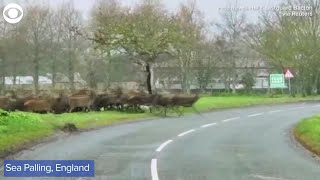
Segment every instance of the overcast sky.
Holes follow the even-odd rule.
[[[218,20],[219,16],[219,8],[226,7],[229,3],[233,4],[237,1],[235,0],[197,0],[198,7],[205,13],[206,19],[211,21],[214,20]],[[262,6],[265,7],[277,6],[281,0],[238,0],[239,6],[244,7]],[[36,2],[49,3],[52,5],[56,5],[63,2],[72,1],[72,0],[1,0],[4,4],[9,3],[19,3],[23,6],[24,3],[28,1],[31,2]],[[73,0],[76,8],[82,11],[86,14],[89,12],[96,0]],[[167,7],[168,9],[173,10],[177,10],[180,3],[188,1],[186,0],[163,0],[163,2]],[[257,11],[247,11],[248,18],[252,20],[257,16]],[[126,4],[133,5],[140,0],[118,0]]]

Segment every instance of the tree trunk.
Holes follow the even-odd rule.
[[[191,86],[189,71],[185,69],[182,69],[181,80],[181,84],[182,92],[188,94],[190,94],[190,90]]]
[[[271,94],[271,90],[270,81],[270,69],[268,69],[268,78],[267,76],[268,85],[267,94]]]
[[[149,63],[147,63],[146,66],[147,77],[146,80],[147,89],[149,94],[152,94],[152,86],[151,79],[151,75],[152,71],[151,73],[151,67]]]
[[[39,92],[39,67],[40,69],[39,64],[39,52],[38,45],[36,45],[34,60],[33,59],[34,71],[33,79],[34,87],[34,93],[37,95]]]
[[[13,79],[13,84],[15,87],[16,83],[16,74],[14,72]]]
[[[75,89],[74,82],[74,73],[75,75],[74,70],[74,66],[72,58],[73,59],[71,52],[69,53],[68,68],[68,74],[70,86],[70,89],[73,93]]]
[[[37,56],[34,60],[34,74],[33,79],[34,85],[34,89],[36,96],[39,92],[39,63],[38,58]]]
[[[91,71],[89,74],[90,84],[90,88],[95,89],[97,88],[97,84],[95,79],[94,72]]]
[[[1,76],[0,92],[0,94],[4,94],[5,90],[5,84],[6,68],[6,64],[4,59],[1,59],[0,63],[1,62],[0,70]]]
[[[13,83],[14,87],[16,84],[16,80],[17,70],[17,66],[18,66],[15,62],[13,69]]]
[[[236,88],[234,82],[232,84],[232,93],[235,94],[236,92]]]
[[[97,89],[97,84],[95,76],[94,65],[91,63],[89,63],[89,73],[88,75],[90,88],[95,89]]]
[[[314,81],[315,87],[315,94],[318,95],[320,94],[320,74],[318,73],[315,78],[315,83]]]
[[[56,67],[56,61],[55,63],[56,59],[54,59],[52,63],[51,71],[52,75],[52,88],[54,89],[56,85],[56,74],[57,76]]]
[[[237,78],[235,73],[232,78],[232,93],[235,94],[236,92]],[[234,69],[235,69],[235,68],[234,67]]]
[[[156,88],[155,84],[154,69],[153,65],[151,63],[150,68],[150,79],[151,89],[153,93],[157,91],[155,90]]]

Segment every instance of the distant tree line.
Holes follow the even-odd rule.
[[[150,94],[154,93],[154,66],[159,65],[171,67],[178,67],[177,75],[182,89],[185,93],[190,93],[190,87],[193,82],[204,92],[213,76],[219,76],[225,86],[226,91],[235,93],[237,84],[244,83],[246,91],[250,92],[255,83],[254,77],[255,73],[248,68],[248,72],[240,73],[236,70],[240,67],[252,67],[257,60],[263,59],[272,69],[269,73],[282,73],[284,68],[290,68],[296,76],[292,82],[295,92],[307,94],[320,93],[319,35],[320,31],[319,8],[320,0],[284,0],[280,6],[297,5],[307,5],[312,6],[312,17],[302,17],[284,16],[278,11],[262,13],[256,23],[251,23],[247,20],[245,12],[239,10],[229,11],[221,11],[221,20],[214,23],[206,21],[204,15],[198,8],[195,0],[190,0],[180,5],[178,10],[174,12],[169,11],[160,0],[140,0],[135,6],[126,6],[117,0],[98,0],[92,10],[89,18],[83,18],[84,14],[75,8],[72,3],[64,3],[56,7],[40,4],[28,4],[25,9],[25,16],[21,22],[13,25],[1,20],[0,29],[0,91],[5,92],[4,76],[32,75],[34,79],[34,90],[37,95],[39,91],[39,76],[48,73],[52,75],[52,89],[56,84],[56,77],[58,73],[66,74],[69,80],[70,90],[75,90],[74,73],[79,72],[84,76],[91,88],[96,89],[98,81],[107,84],[111,79],[121,81],[132,75],[125,63],[117,63],[131,61],[131,67],[145,75],[141,80]],[[229,6],[240,6],[236,3]]]

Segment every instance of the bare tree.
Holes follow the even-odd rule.
[[[153,65],[158,56],[164,54],[170,54],[171,56],[175,43],[179,41],[178,37],[179,37],[177,26],[174,25],[175,18],[169,15],[163,7],[158,1],[145,0],[131,9],[119,6],[115,1],[108,1],[113,7],[105,6],[107,4],[101,4],[96,11],[95,22],[96,26],[95,33],[94,42],[96,42],[100,49],[104,49],[105,51],[118,52],[128,54],[136,64],[138,64],[144,68],[146,73],[146,87],[151,95],[153,88],[152,86],[153,82]]]
[[[51,73],[52,87],[54,89],[56,85],[56,80],[57,74],[60,68],[59,69],[59,65],[61,65],[64,63],[60,60],[63,59],[63,55],[62,50],[64,46],[63,45],[63,39],[62,39],[64,31],[63,26],[63,15],[64,15],[61,10],[59,11],[51,10],[50,15],[47,22],[48,30],[48,41],[47,48],[48,46],[47,52],[47,56],[49,60],[48,69],[49,72]]]
[[[7,73],[6,71],[7,67],[6,54],[6,41],[7,35],[8,23],[5,22],[4,19],[1,19],[0,22],[0,79],[0,94],[3,94],[6,86],[5,85],[5,77]]]
[[[75,90],[74,79],[75,70],[75,66],[79,57],[78,56],[77,52],[79,52],[79,46],[81,39],[76,33],[76,31],[74,31],[74,28],[81,28],[83,24],[83,20],[80,12],[76,10],[73,3],[69,3],[65,4],[62,4],[59,10],[60,16],[63,20],[62,23],[63,33],[62,37],[65,48],[64,48],[66,52],[67,56],[67,65],[68,69],[67,71],[70,84],[70,88],[72,91]]]
[[[218,53],[216,50],[216,48],[213,40],[208,40],[206,41],[201,43],[199,47],[195,49],[195,64],[196,71],[195,76],[197,84],[202,92],[204,93],[206,91],[207,87],[212,80],[213,76],[217,74],[217,62],[218,58],[216,57]]]
[[[237,92],[236,91],[236,86],[238,78],[237,71],[236,72],[237,66],[237,60],[239,56],[240,52],[241,43],[241,39],[245,31],[246,27],[246,18],[245,14],[238,9],[238,4],[236,1],[234,4],[230,4],[228,9],[232,9],[230,10],[226,10],[221,12],[222,23],[217,23],[215,24],[217,28],[221,31],[221,35],[223,38],[226,44],[226,48],[229,50],[228,57],[225,57],[223,64],[228,71],[224,72],[225,81],[227,80],[231,80],[232,90],[233,93]],[[227,84],[229,83],[224,82]]]
[[[47,7],[35,5],[32,5],[28,7],[28,8],[26,20],[23,25],[23,26],[27,27],[28,40],[29,44],[30,45],[32,50],[29,57],[32,59],[33,69],[33,76],[34,90],[37,95],[39,92],[39,84],[40,66],[40,62],[42,54],[41,54],[44,50],[43,43],[47,40],[47,36],[46,36],[48,28],[47,27],[47,23],[49,12],[49,8]]]
[[[178,62],[178,66],[180,70],[180,74],[181,86],[184,92],[190,93],[190,87],[194,79],[193,77],[195,72],[191,70],[195,64],[195,60],[198,53],[200,49],[197,49],[204,37],[205,24],[203,20],[203,15],[201,11],[197,7],[196,0],[190,0],[185,4],[181,4],[180,9],[178,13],[178,22],[177,22],[181,29],[182,39],[182,43],[177,45],[177,55],[176,55]]]

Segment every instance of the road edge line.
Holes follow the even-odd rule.
[[[240,117],[233,117],[235,118],[231,118],[223,120],[221,121],[223,122],[227,122],[232,121],[238,119],[240,119]]]
[[[161,152],[166,146],[172,142],[174,141],[170,139],[170,140],[167,141],[161,144],[156,150],[157,152]]]
[[[195,129],[191,129],[191,130],[186,131],[178,135],[178,137],[182,137],[182,136],[186,135],[195,131]]]
[[[259,116],[265,114],[263,113],[258,113],[254,114],[248,115],[248,117],[254,117]]]
[[[159,180],[157,169],[157,159],[152,159],[151,162],[151,172],[152,180]]]
[[[209,123],[211,124],[206,124],[200,127],[203,128],[204,128],[212,126],[217,125],[217,123]]]

